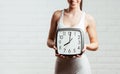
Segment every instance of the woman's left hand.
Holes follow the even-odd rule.
[[[78,55],[72,57],[74,58],[80,58],[83,53],[86,51],[86,45],[84,45],[84,47],[82,51],[82,54],[81,55]]]

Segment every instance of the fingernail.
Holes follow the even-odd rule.
[[[75,58],[75,56],[72,57]]]

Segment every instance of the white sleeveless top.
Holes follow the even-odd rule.
[[[69,27],[65,25],[64,24],[63,22],[64,10],[62,10],[62,13],[58,22],[56,23],[58,24],[57,29],[62,28],[81,28],[85,34],[86,31],[85,28],[85,12],[82,12],[81,18],[78,24],[73,27]]]

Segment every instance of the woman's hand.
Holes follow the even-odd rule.
[[[54,55],[60,58],[65,58],[63,59],[68,58],[72,58],[70,57],[59,54],[54,53],[56,54]],[[82,56],[80,55],[76,55],[76,56],[71,57],[73,58],[80,58]],[[85,45],[82,51],[82,55],[86,50],[86,45]],[[53,48],[56,52],[57,48],[54,44]]]
[[[83,53],[86,51],[86,45],[84,45],[84,47],[82,51],[82,54],[81,55],[78,55],[72,57],[74,58],[80,58]]]
[[[56,54],[54,55],[60,58],[65,58],[65,56],[58,54],[54,53]],[[56,52],[57,48],[55,45],[54,46],[53,44],[53,48]]]

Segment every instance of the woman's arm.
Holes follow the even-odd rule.
[[[96,51],[98,48],[98,42],[96,28],[96,24],[94,18],[90,15],[85,16],[87,17],[87,26],[86,30],[88,33],[89,38],[90,42],[91,43],[86,45],[86,49],[93,51]]]
[[[51,19],[51,23],[49,33],[47,42],[47,46],[51,48],[54,48],[55,44],[55,42],[54,41],[57,28],[57,22],[60,16],[60,11],[55,11]]]

